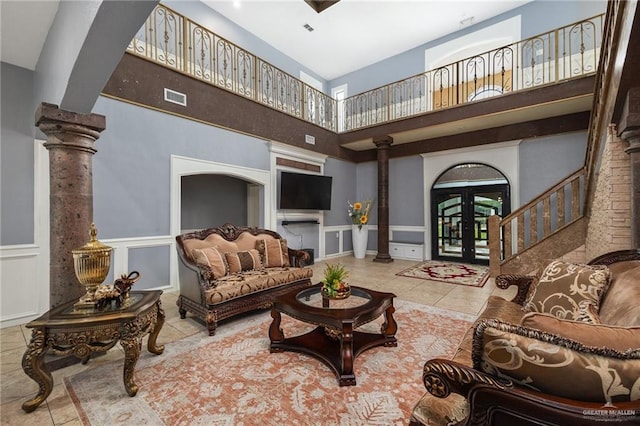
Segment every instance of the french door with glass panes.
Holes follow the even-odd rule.
[[[466,187],[433,189],[431,194],[432,206],[432,259],[447,260],[477,264],[488,264],[489,260],[488,233],[488,218],[492,215],[503,217],[510,213],[509,190],[509,185],[490,185],[486,186],[470,186]]]

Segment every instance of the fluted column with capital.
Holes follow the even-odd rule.
[[[105,117],[97,114],[80,114],[60,109],[57,105],[43,103],[36,109],[35,124],[47,137],[47,141],[44,145],[49,152],[50,190],[50,306],[54,307],[70,300],[79,298],[87,291],[78,281],[74,273],[72,250],[82,247],[89,239],[90,226],[93,220],[93,201],[92,158],[96,151],[93,144],[99,137],[101,131],[105,129]]]
[[[389,193],[389,151],[390,147],[393,142],[393,138],[389,136],[385,136],[380,138],[374,138],[373,141],[377,149],[378,177],[378,252],[373,261],[387,263],[394,262],[389,253]]]

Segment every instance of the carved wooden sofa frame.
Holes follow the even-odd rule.
[[[564,398],[526,388],[508,379],[500,378],[452,360],[439,358],[426,361],[423,370],[423,382],[428,393],[438,398],[447,398],[456,394],[466,399],[469,405],[468,416],[459,422],[452,421],[448,424],[471,425],[600,425],[611,422],[617,425],[640,425],[640,401],[616,402],[614,407],[603,407],[603,403],[599,402],[592,403]],[[525,301],[530,287],[536,277],[520,275],[501,275],[496,278],[496,286],[503,289],[516,285],[518,290],[512,301],[522,306]],[[640,260],[640,250],[623,250],[602,255],[590,261],[590,265],[610,265],[620,262]],[[483,323],[478,323],[473,341],[474,351],[479,350],[476,336],[482,332]],[[409,424],[415,426],[423,424],[412,415]],[[614,411],[604,408],[614,408]]]
[[[206,291],[215,285],[215,280],[200,266],[191,257],[186,246],[189,240],[204,242],[213,235],[217,235],[230,242],[236,241],[244,232],[256,237],[267,236],[279,240],[283,238],[276,232],[270,230],[250,227],[238,227],[232,224],[226,224],[219,227],[200,230],[176,236],[178,254],[182,264],[187,269],[181,271],[180,284],[180,294],[176,302],[182,319],[186,318],[186,313],[190,312],[206,323],[210,335],[214,335],[219,321],[250,311],[270,308],[275,297],[296,289],[302,289],[311,285],[310,277],[313,273],[310,269],[305,267],[309,261],[309,255],[306,251],[292,249],[287,247],[292,277],[297,269],[304,269],[308,277],[294,279],[284,284],[247,294],[223,302],[211,304],[206,301]],[[190,275],[188,271],[193,271],[197,281]]]

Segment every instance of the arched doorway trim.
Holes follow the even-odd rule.
[[[474,161],[471,162],[456,164],[450,167],[438,176],[433,184],[432,189],[436,189],[450,187],[479,186],[480,185],[508,184],[509,182],[501,171],[490,165]],[[495,172],[501,176],[494,176],[490,178],[468,179],[464,180],[460,179],[458,181],[449,183],[439,182],[443,177],[453,170],[460,166],[480,166],[495,170]]]
[[[519,160],[519,145],[521,140],[513,141],[482,146],[422,154],[424,167],[423,168],[424,212],[424,225],[425,257],[430,260],[432,251],[431,230],[431,189],[439,176],[454,165],[466,163],[482,163],[497,169],[507,178],[511,189],[511,210],[520,205],[519,194],[519,174],[518,170]]]
[[[501,172],[492,166],[475,162],[454,165],[441,174],[436,180],[431,189],[431,239],[433,243],[431,255],[433,259],[471,263],[488,264],[489,260],[489,217],[493,215],[503,216],[510,214],[510,187],[507,179]]]
[[[171,160],[170,205],[170,232],[172,236],[179,235],[181,227],[181,213],[180,209],[181,195],[181,176],[201,174],[220,174],[235,177],[262,186],[264,194],[271,194],[271,175],[270,171],[220,163],[180,156],[172,155]],[[271,197],[264,195],[262,203],[262,215],[264,223],[260,225],[268,227],[272,220],[271,215],[272,210]],[[171,270],[173,275],[172,282],[178,283],[178,259],[175,247],[173,247],[171,259]]]

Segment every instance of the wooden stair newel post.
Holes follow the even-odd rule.
[[[631,193],[631,209],[630,213],[631,231],[631,240],[632,248],[640,248],[640,87],[634,87],[628,91],[618,130],[620,137],[624,140],[629,143],[629,147],[624,151],[630,155]]]
[[[389,136],[385,136],[381,138],[374,138],[373,142],[377,148],[378,176],[378,249],[376,257],[372,260],[375,262],[389,263],[393,261],[389,253],[389,205],[388,201],[389,181],[389,151],[390,147],[393,142],[393,138]]]
[[[85,293],[85,289],[77,280],[74,269],[72,251],[83,246],[89,239],[89,232],[93,216],[92,158],[96,151],[94,143],[105,128],[105,117],[97,114],[83,114],[62,110],[56,105],[43,103],[36,109],[35,124],[47,137],[47,141],[44,145],[49,152],[50,194],[50,306],[54,307],[70,300],[79,298]]]

